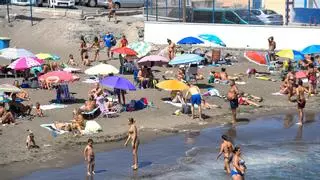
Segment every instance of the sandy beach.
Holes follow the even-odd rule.
[[[140,111],[126,112],[121,113],[119,117],[109,118],[98,117],[94,120],[102,126],[103,131],[97,134],[74,137],[71,133],[54,137],[47,129],[40,127],[41,124],[52,123],[56,121],[66,122],[71,120],[73,109],[82,106],[87,97],[88,92],[94,85],[81,82],[88,76],[80,72],[80,80],[69,85],[70,91],[74,93],[78,103],[68,104],[66,108],[44,111],[45,117],[41,118],[37,117],[31,120],[18,120],[18,125],[0,126],[0,167],[1,179],[12,179],[43,168],[64,167],[82,161],[82,151],[89,137],[94,139],[97,151],[106,151],[123,146],[124,141],[128,127],[127,121],[129,117],[135,117],[142,141],[140,142],[145,143],[157,137],[173,134],[190,130],[228,123],[232,120],[228,102],[218,97],[207,97],[206,100],[210,103],[220,105],[222,109],[211,109],[203,112],[207,116],[203,122],[185,115],[176,116],[171,114],[179,108],[166,104],[162,100],[170,95],[168,91],[153,89],[146,89],[128,92],[126,96],[127,102],[145,97],[154,104],[155,108],[146,108]],[[0,36],[6,36],[12,38],[10,46],[28,49],[33,53],[48,52],[61,56],[62,62],[67,62],[69,54],[74,54],[76,62],[80,62],[79,51],[80,43],[79,39],[80,35],[88,35],[88,38],[110,31],[116,34],[126,34],[129,43],[137,40],[138,29],[143,27],[143,21],[134,17],[119,17],[120,23],[108,22],[106,17],[100,17],[90,21],[86,21],[67,19],[44,19],[32,27],[29,21],[23,20],[16,21],[10,26],[1,19],[0,26]],[[274,114],[284,111],[291,111],[296,114],[296,103],[289,102],[286,96],[276,96],[271,94],[279,91],[280,79],[275,75],[276,82],[261,80],[244,76],[245,85],[237,85],[241,91],[263,98],[260,108],[249,106],[239,106],[239,119],[268,114]],[[223,54],[229,52],[237,57],[238,62],[230,66],[224,66],[230,75],[245,73],[248,68],[255,68],[259,71],[266,72],[266,67],[256,65],[247,61],[242,55],[243,51],[232,51],[222,50]],[[28,89],[32,103],[38,102],[43,105],[47,104],[55,98],[55,90],[42,90]],[[220,71],[221,67],[204,67],[199,70],[205,76],[204,80],[198,81],[198,85],[203,93],[208,90],[207,79],[211,70]],[[28,128],[34,132],[36,142],[41,149],[26,150],[25,143]],[[311,97],[307,102],[306,111],[316,110],[319,105],[319,97]],[[177,71],[173,68],[155,67],[153,69],[156,77],[162,80],[162,75],[167,71]],[[212,84],[215,88],[219,90],[221,94],[226,95],[230,85]],[[13,84],[14,78],[0,78],[0,84],[7,83]],[[119,59],[108,60],[108,64],[119,67]],[[106,52],[102,51],[99,60],[107,60]],[[133,81],[133,75],[125,75],[129,80]],[[86,67],[78,66],[84,71]]]

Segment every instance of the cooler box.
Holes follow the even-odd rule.
[[[0,37],[0,50],[6,48],[8,48],[10,43],[10,40],[12,39],[5,37]]]

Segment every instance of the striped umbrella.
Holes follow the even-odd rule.
[[[35,66],[39,66],[43,64],[44,62],[44,61],[35,57],[22,57],[16,60],[7,67],[15,70],[21,70],[28,69]]]
[[[151,44],[143,41],[137,41],[139,42],[134,42],[129,44],[128,47],[132,49],[138,53],[137,57],[140,58],[147,55],[152,49],[152,48]]]
[[[304,59],[304,55],[300,52],[295,50],[287,49],[283,49],[285,50],[282,50],[275,54],[278,56],[283,58],[287,58],[297,61],[302,60]]]
[[[12,60],[13,59],[17,59],[21,57],[35,57],[35,55],[29,51],[28,51],[24,49],[10,48],[6,48],[1,50],[0,51],[0,57],[4,57],[3,58]]]

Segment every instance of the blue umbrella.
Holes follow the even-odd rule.
[[[218,36],[211,34],[203,34],[199,35],[199,37],[210,42],[217,44],[221,46],[226,47],[226,45]]]
[[[104,78],[99,82],[104,86],[106,86],[110,88],[114,88],[124,90],[128,90],[135,91],[136,89],[136,87],[127,79],[122,77],[116,76],[109,76]]]
[[[194,54],[183,54],[181,55],[176,57],[169,62],[170,65],[187,64],[193,63],[197,63],[201,62],[204,58],[198,55]]]
[[[203,44],[204,42],[197,38],[190,36],[191,37],[186,37],[177,42],[177,44]]]
[[[319,54],[320,52],[320,45],[313,45],[309,46],[305,48],[301,51],[303,54]]]

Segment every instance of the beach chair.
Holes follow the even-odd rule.
[[[268,71],[274,71],[272,72],[278,71],[278,69],[277,65],[278,61],[270,61],[270,55],[269,57],[268,53],[265,53],[265,57],[267,61],[267,65]]]
[[[89,120],[95,119],[97,117],[101,114],[100,107],[96,107],[96,108],[89,112],[82,112],[82,115],[84,119]]]
[[[99,97],[96,99],[96,103],[99,108],[101,112],[101,115],[103,115],[103,117],[107,117],[108,118],[118,116],[117,112],[113,111],[109,111],[109,110],[105,108],[104,103],[104,97]]]

